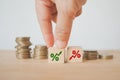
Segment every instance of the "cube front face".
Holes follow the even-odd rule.
[[[67,50],[67,62],[82,62],[83,56],[83,51],[81,47],[77,46],[70,46],[72,47],[68,47]]]
[[[48,49],[48,62],[51,63],[64,63],[64,49],[60,49],[53,47],[52,47]]]

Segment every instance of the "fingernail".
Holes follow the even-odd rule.
[[[65,48],[67,43],[65,42],[67,41],[63,41],[57,40],[55,43],[56,47],[60,48],[61,49]]]

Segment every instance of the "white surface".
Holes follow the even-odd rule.
[[[72,33],[70,38],[69,45],[74,45],[81,46],[85,49],[120,49],[120,4],[120,0],[88,0],[86,5],[83,8],[83,14],[75,20],[74,25],[73,23]],[[0,0],[0,49],[14,49],[15,44],[16,46],[15,39],[18,36],[31,36],[31,42],[34,44],[39,44],[44,43],[44,42],[39,26],[36,16],[34,4],[34,0]]]

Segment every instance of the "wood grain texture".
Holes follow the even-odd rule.
[[[119,50],[103,51],[99,51],[100,53],[104,53],[108,52],[113,54],[114,56],[115,57],[111,60],[92,60],[86,61],[82,63],[74,63],[56,64],[49,64],[47,60],[33,60],[35,59],[20,60],[16,59],[15,55],[15,51],[5,50],[0,50],[0,80],[120,80],[120,52]]]

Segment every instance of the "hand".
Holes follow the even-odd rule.
[[[72,26],[72,25],[74,18],[80,15],[82,11],[82,5],[85,4],[86,0],[36,0],[36,8],[38,19],[43,35],[48,47],[52,47],[54,44],[55,41],[55,45],[59,48],[65,48],[67,45],[69,38]],[[54,21],[56,23],[55,34],[53,37],[52,26],[52,25],[51,21]]]

